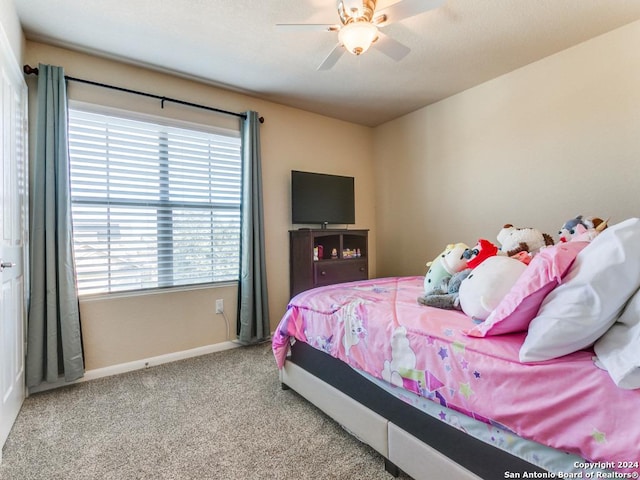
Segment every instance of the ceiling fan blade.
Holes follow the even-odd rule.
[[[318,67],[317,70],[327,70],[331,69],[343,54],[345,51],[341,44],[337,44],[334,48]]]
[[[445,0],[402,0],[393,4],[386,8],[376,12],[375,18],[380,20],[376,22],[378,26],[383,26],[390,23],[394,23],[419,14],[439,7],[443,4]]]
[[[339,26],[334,24],[276,24],[275,26],[278,30],[285,31],[295,32],[300,31],[321,31],[334,32],[339,30]]]
[[[410,52],[410,48],[387,35],[379,31],[378,40],[374,43],[374,47],[394,60],[399,61],[403,59]]]

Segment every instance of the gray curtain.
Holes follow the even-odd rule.
[[[67,134],[67,107],[66,86],[63,68],[39,64],[37,99],[36,151],[31,163],[30,218],[30,296],[28,318],[26,379],[28,387],[33,387],[45,382],[57,382],[62,375],[66,381],[73,381],[84,375],[84,369],[78,303],[72,247],[69,166]]]
[[[264,216],[263,212],[259,120],[256,112],[248,111],[241,125],[242,145],[242,196],[241,219],[240,276],[238,291],[238,319],[237,332],[239,342],[245,344],[257,343],[268,338],[270,334],[264,243]]]

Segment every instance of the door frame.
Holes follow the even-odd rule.
[[[2,449],[26,396],[25,371],[26,348],[25,341],[28,295],[28,132],[28,115],[27,111],[28,93],[26,83],[2,25],[0,23],[0,134],[3,140],[0,152],[0,258],[7,265],[0,273],[0,340],[0,422],[0,463],[2,459]]]

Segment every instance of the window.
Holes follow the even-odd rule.
[[[69,110],[69,139],[73,234],[79,294],[102,293],[237,280],[239,275],[239,258],[241,179],[240,136],[175,125],[170,126],[74,109]]]

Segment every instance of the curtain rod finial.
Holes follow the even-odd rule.
[[[24,73],[28,75],[33,74],[38,75],[39,71],[38,67],[34,68],[27,64],[26,63],[23,67],[23,69]]]
[[[261,124],[263,124],[265,120],[264,117],[259,117],[259,119],[258,119]]]

